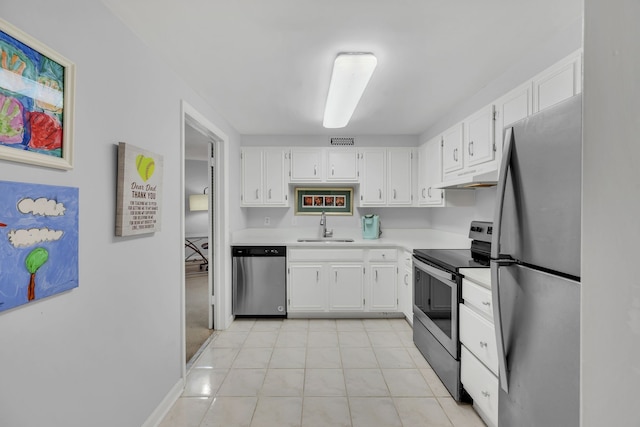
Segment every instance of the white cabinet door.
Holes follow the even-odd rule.
[[[286,163],[285,158],[286,152],[281,149],[264,149],[264,194],[263,196],[265,205],[275,205],[286,206],[288,203],[288,194],[286,180]]]
[[[243,148],[241,153],[242,161],[242,206],[260,205],[264,203],[262,186],[263,176],[263,153],[262,149],[250,148]]]
[[[420,147],[419,160],[420,175],[419,192],[419,204],[423,206],[441,206],[443,203],[443,190],[434,188],[434,185],[442,181],[442,141],[440,135],[426,142]]]
[[[463,160],[463,147],[464,143],[463,138],[463,122],[454,126],[443,133],[442,138],[443,152],[442,163],[443,173],[445,174],[457,171],[463,168],[464,165]]]
[[[290,182],[322,182],[322,149],[309,149],[295,148],[291,150],[291,163]]]
[[[413,202],[412,193],[412,174],[413,152],[412,148],[399,148],[397,149],[389,149],[387,154],[388,158],[388,172],[387,170],[388,184],[387,201],[389,206],[411,206]]]
[[[293,263],[289,265],[289,311],[293,312],[304,311],[322,312],[326,310],[327,302],[327,290],[323,264],[301,264]]]
[[[494,126],[494,106],[492,104],[475,113],[469,117],[464,121],[465,130],[464,134],[465,146],[464,156],[466,157],[465,166],[468,167],[488,162],[494,160],[495,156],[494,135],[495,137]]]
[[[523,119],[531,115],[533,106],[532,93],[532,86],[531,82],[528,82],[511,91],[497,101],[496,102],[496,110],[497,122],[502,126],[496,126],[499,128],[503,128],[515,122]]]
[[[533,90],[534,112],[537,112],[554,105],[581,92],[582,82],[582,66],[581,53],[576,53],[563,60],[541,73],[533,79]]]
[[[532,83],[530,81],[525,84],[519,86],[500,98],[495,103],[496,108],[495,137],[495,142],[497,149],[498,157],[500,157],[504,143],[504,128],[509,126],[514,123],[527,117],[532,114],[533,107],[532,92]]]
[[[397,295],[397,273],[398,269],[396,264],[371,264],[369,280],[371,293],[369,308],[370,311],[397,311],[398,298]]]
[[[327,165],[326,176],[327,181],[352,182],[357,182],[358,178],[357,171],[357,150],[348,148],[344,149],[336,148],[327,150]]]
[[[412,258],[412,253],[405,251],[399,261],[398,292],[398,310],[404,313],[406,319],[413,325],[413,281]]]
[[[373,148],[360,151],[360,165],[361,179],[360,190],[361,206],[375,206],[386,205],[386,150]]]
[[[328,282],[329,291],[329,310],[334,311],[360,311],[364,310],[364,268],[362,263],[356,264],[330,264]]]

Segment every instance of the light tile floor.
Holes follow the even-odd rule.
[[[192,366],[188,374],[184,392],[162,422],[159,427],[212,427],[216,426],[279,427],[295,426],[310,427],[393,427],[480,427],[485,425],[470,405],[455,402],[413,343],[411,326],[403,319],[304,320],[300,319],[270,320],[243,320],[235,320],[228,330],[217,333]]]

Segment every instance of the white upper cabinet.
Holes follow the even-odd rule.
[[[433,188],[434,185],[442,181],[442,137],[438,136],[421,145],[418,153],[419,171],[418,196],[418,202],[420,206],[437,206],[442,204],[443,200],[443,190]]]
[[[286,183],[286,159],[287,151],[281,148],[244,147],[241,152],[242,160],[242,194],[241,198],[242,206],[288,206],[288,193]]]
[[[504,128],[514,123],[527,117],[532,114],[533,105],[532,94],[532,86],[531,82],[527,82],[504,95],[495,102],[496,121],[495,122],[495,141],[497,149],[498,159],[500,156],[504,143]]]
[[[409,206],[413,205],[412,178],[413,149],[409,148],[397,148],[395,149],[388,149],[388,169],[387,173],[388,181],[388,205],[393,206]]]
[[[323,157],[323,150],[319,148],[291,148],[291,163],[290,182],[323,182],[323,177],[322,175],[323,165],[322,161]]]
[[[263,168],[262,164],[263,160],[263,150],[254,148],[243,148],[241,153],[242,161],[242,205],[246,206],[253,205],[263,205],[263,183]]]
[[[464,131],[464,127],[463,123],[459,123],[443,133],[442,138],[442,145],[443,149],[442,156],[442,168],[445,175],[462,169],[464,165],[463,160],[463,150],[464,142],[463,137]]]
[[[533,79],[533,113],[537,112],[554,105],[581,92],[582,88],[582,55],[580,51],[573,54],[544,71],[538,75]]]
[[[337,148],[335,149],[328,149],[326,157],[327,161],[326,180],[333,182],[358,182],[358,170],[357,166],[358,162],[356,150],[351,148]]]
[[[375,206],[386,205],[387,198],[386,191],[386,150],[382,148],[366,148],[359,151],[360,163],[360,192],[361,206]]]
[[[360,163],[359,169],[360,173],[360,206],[413,206],[413,161],[413,148],[407,147],[405,148],[364,148],[359,151]]]
[[[466,159],[464,167],[470,167],[494,160],[495,156],[495,152],[494,137],[495,133],[494,126],[494,105],[489,105],[467,118],[464,122],[465,131],[464,132],[464,141],[465,149],[464,156]]]
[[[264,201],[266,205],[275,205],[288,206],[288,193],[286,173],[287,169],[287,152],[281,149],[264,149]]]

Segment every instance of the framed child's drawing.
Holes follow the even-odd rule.
[[[75,65],[61,55],[0,18],[0,159],[8,160],[61,169],[71,169],[73,165],[73,112]]]
[[[78,286],[79,277],[78,270],[78,221],[79,217],[78,188],[4,181],[0,181],[0,311],[6,310],[66,291]]]

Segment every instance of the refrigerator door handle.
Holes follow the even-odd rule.
[[[501,262],[493,261],[491,263],[491,276],[492,296],[493,310],[498,358],[500,386],[508,394],[508,378],[507,374],[508,370],[506,354],[504,342],[503,326],[500,299],[499,268],[516,263],[512,261]]]
[[[498,181],[496,203],[494,213],[495,211],[495,216],[493,224],[493,233],[491,247],[491,258],[495,259],[499,258],[500,250],[500,242],[504,200],[505,198],[507,176],[509,168],[512,149],[513,133],[513,128],[511,127],[507,129],[505,137],[501,164]]]

